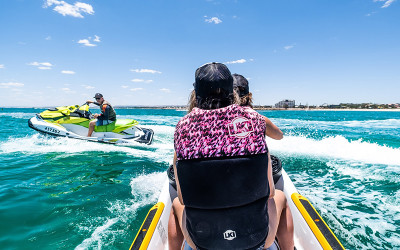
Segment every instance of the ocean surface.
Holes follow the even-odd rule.
[[[173,153],[173,134],[175,125],[186,112],[174,110],[124,109],[117,110],[118,118],[132,118],[138,120],[142,126],[154,129],[154,143],[150,146],[137,144],[126,146],[118,146],[42,135],[28,127],[27,120],[44,109],[2,108],[0,115],[0,249],[128,249],[149,209],[157,200],[161,185],[167,179],[165,172],[171,161]],[[261,111],[284,131],[285,138],[279,141],[267,139],[270,151],[281,159],[286,170],[300,193],[308,198],[347,249],[400,249],[400,112],[352,111]]]

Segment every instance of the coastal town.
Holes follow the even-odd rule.
[[[296,104],[295,100],[285,99],[273,105],[253,105],[253,108],[257,110],[395,110],[400,111],[400,103],[392,103],[388,104],[376,103],[349,103],[329,104],[325,103],[321,105],[316,105],[300,104],[302,103]],[[187,106],[185,105],[162,105],[158,106],[116,106],[116,108],[131,109],[169,109],[186,110]]]
[[[295,100],[286,99],[279,102],[272,106],[264,105],[255,105],[254,108],[257,109],[299,109],[303,110],[314,109],[334,109],[351,110],[355,109],[364,110],[389,109],[400,109],[400,103],[383,104],[371,103],[351,103],[329,104],[325,103],[321,105],[316,105],[300,104],[296,105]]]

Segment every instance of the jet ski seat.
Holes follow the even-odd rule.
[[[96,126],[95,128],[95,132],[110,132],[119,133],[124,130],[137,125],[139,124],[136,120],[128,119],[117,119],[117,120],[107,125],[100,126]]]
[[[95,126],[95,132],[114,132],[115,126],[116,126],[116,122],[115,121],[111,123],[106,125],[99,126]]]
[[[133,126],[135,126],[139,124],[139,122],[135,120],[131,119],[117,119],[115,123],[115,128],[113,128],[112,132],[117,133],[118,133],[124,130]]]

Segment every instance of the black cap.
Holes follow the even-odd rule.
[[[236,88],[237,88],[239,96],[242,97],[248,94],[249,94],[249,84],[246,78],[239,74],[233,74],[233,87]]]
[[[195,79],[194,88],[197,96],[201,98],[206,98],[213,95],[216,89],[222,89],[226,96],[233,93],[233,79],[231,74],[227,66],[221,63],[211,62],[213,63],[208,63],[198,68],[195,73]]]
[[[94,97],[95,98],[101,98],[104,96],[100,93],[96,93]]]

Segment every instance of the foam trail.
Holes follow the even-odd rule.
[[[130,185],[132,190],[131,192],[135,199],[139,201],[145,201],[147,204],[157,201],[159,195],[161,191],[162,186],[161,184],[166,180],[167,176],[165,172],[160,173],[155,173],[147,175],[143,175],[132,179]]]
[[[343,127],[354,128],[379,129],[395,129],[400,128],[400,119],[371,120],[366,120],[360,121],[356,120],[352,121],[336,121],[304,120],[299,119],[277,118],[272,118],[271,120],[278,125],[284,126],[305,127],[309,126],[317,128],[332,128]]]
[[[90,238],[85,239],[82,243],[75,248],[77,250],[87,249],[93,245],[95,243],[97,243],[97,248],[100,249],[104,244],[102,240],[103,235],[104,235],[111,226],[115,224],[118,220],[117,218],[115,218],[107,220],[105,224],[95,229]]]
[[[132,146],[138,147],[136,148],[99,143],[62,137],[57,138],[39,135],[38,133],[34,135],[21,138],[12,138],[0,145],[0,154],[3,153],[8,154],[22,152],[26,154],[40,154],[52,152],[68,153],[72,154],[77,153],[98,151],[103,152],[121,152],[140,158],[147,158],[157,162],[167,162],[172,154],[173,145],[167,145],[163,148],[158,149],[158,146],[154,145],[145,145],[137,143]],[[149,149],[153,148],[157,151],[149,151]]]
[[[91,231],[90,237],[87,238],[75,248],[76,250],[97,248],[99,249],[113,245],[113,240],[109,241],[109,239],[123,238],[126,233],[125,231],[120,229],[126,228],[126,225],[132,217],[136,217],[136,214],[139,209],[148,205],[154,204],[156,202],[161,191],[162,185],[159,183],[163,183],[167,177],[164,171],[161,173],[154,173],[146,175],[141,175],[136,177],[131,180],[130,185],[132,189],[131,194],[132,192],[133,199],[126,201],[118,201],[112,204],[107,208],[113,218],[103,218],[104,221],[102,225],[95,228],[88,228],[83,226],[79,227],[84,231]],[[117,235],[122,235],[119,237],[114,237]],[[100,223],[92,223],[97,225]]]
[[[342,136],[329,137],[319,140],[312,139],[301,136],[288,136],[279,141],[275,140],[267,139],[267,144],[272,151],[279,151],[296,155],[308,155],[333,158],[342,159],[353,160],[366,163],[377,164],[396,165],[400,165],[400,148],[393,148],[372,143],[364,142],[361,140],[352,141],[348,140]]]
[[[176,116],[170,116],[150,115],[118,115],[117,118],[138,120],[139,122],[139,126],[141,126],[148,127],[147,123],[156,124],[172,124],[176,125],[181,118],[182,117]]]
[[[7,116],[12,118],[23,119],[21,118],[27,119],[32,117],[35,116],[35,113],[30,113],[18,112],[15,112],[11,113],[0,113],[0,117],[5,117]]]
[[[309,198],[318,210],[320,210],[322,216],[329,219],[329,223],[341,236],[358,249],[364,249],[366,244],[371,249],[380,249],[384,248],[382,235],[392,234],[391,241],[392,246],[399,246],[400,239],[398,234],[400,228],[397,224],[392,222],[400,219],[400,190],[393,192],[384,189],[381,185],[393,185],[399,182],[398,172],[397,167],[387,168],[370,164],[358,163],[349,164],[345,161],[335,160],[327,161],[328,173],[320,176],[311,176],[303,172],[291,174],[291,177],[295,178],[298,185],[304,187],[299,190],[301,194]],[[368,232],[369,241],[366,243],[359,241]],[[342,180],[347,183],[345,188],[341,187]],[[350,225],[350,228],[343,225]],[[372,186],[379,190],[374,190]],[[397,242],[392,240],[397,238]]]

